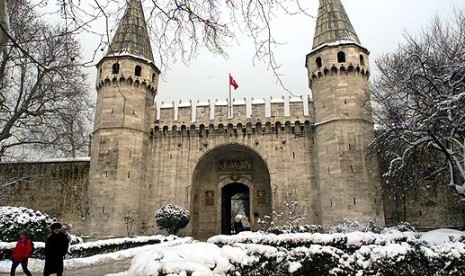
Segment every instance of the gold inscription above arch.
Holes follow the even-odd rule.
[[[226,159],[222,159],[224,160],[219,160],[219,171],[227,172],[228,171],[252,171],[253,169],[253,160],[251,159],[242,159],[238,160],[236,159],[232,160]]]

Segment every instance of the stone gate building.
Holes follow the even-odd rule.
[[[304,115],[304,104],[302,99],[290,101],[289,116],[284,115],[284,101],[271,101],[271,117],[265,116],[265,102],[252,102],[251,115],[247,116],[245,103],[235,103],[232,116],[228,116],[228,104],[216,103],[210,115],[210,105],[197,105],[195,117],[191,113],[194,107],[187,105],[179,107],[177,119],[173,108],[161,105],[159,120],[154,122],[154,106],[160,72],[154,63],[143,12],[139,1],[131,1],[105,56],[98,64],[97,89],[98,95],[89,174],[90,235],[123,235],[124,231],[121,218],[128,209],[136,210],[141,220],[137,228],[145,232],[144,226],[152,219],[155,210],[167,202],[181,205],[191,211],[192,217],[187,230],[192,235],[201,237],[230,232],[235,196],[241,199],[244,215],[248,218],[252,230],[258,229],[257,221],[291,200],[298,201],[305,209],[307,224],[333,224],[348,217],[364,221],[373,220],[384,225],[383,208],[378,171],[373,160],[367,160],[366,149],[374,135],[367,82],[370,70],[367,49],[362,46],[348,18],[340,1],[325,0],[320,2],[313,47],[305,60],[313,102],[309,102],[309,115]]]
[[[179,205],[191,211],[191,219],[184,233],[199,238],[224,233],[231,233],[231,223],[236,214],[242,214],[252,230],[260,229],[258,222],[275,211],[280,211],[287,202],[297,201],[306,215],[303,223],[330,225],[349,217],[364,222],[371,220],[383,226],[393,210],[392,205],[384,204],[377,161],[368,157],[366,150],[374,136],[368,80],[370,74],[369,51],[361,44],[340,0],[320,0],[312,49],[305,59],[312,99],[292,98],[288,101],[273,98],[268,104],[263,100],[253,100],[248,113],[246,101],[237,101],[232,104],[232,116],[228,116],[228,102],[207,103],[172,105],[161,105],[157,115],[155,106],[160,71],[155,64],[140,0],[128,1],[128,6],[106,54],[97,65],[97,103],[88,179],[79,178],[80,196],[73,197],[79,204],[79,215],[68,213],[66,206],[60,218],[72,220],[82,233],[92,236],[122,236],[127,235],[123,217],[127,215],[137,216],[134,234],[151,234],[157,231],[153,226],[153,217],[156,210],[166,203]],[[448,221],[441,221],[430,226],[463,223],[463,216],[459,214]],[[37,198],[22,201],[31,207],[41,207]]]

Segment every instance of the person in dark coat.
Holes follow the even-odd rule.
[[[33,247],[32,241],[28,236],[25,230],[21,230],[19,233],[19,239],[13,251],[12,256],[12,266],[10,272],[10,276],[14,276],[17,266],[21,264],[23,271],[27,276],[31,276],[31,272],[27,269],[28,260],[32,253]]]
[[[60,223],[53,223],[51,226],[52,233],[46,241],[45,246],[45,264],[43,274],[45,276],[56,273],[58,276],[62,276],[63,272],[64,264],[63,260],[68,250],[69,242],[67,235],[61,232],[62,226]]]
[[[240,217],[236,217],[233,225],[235,233],[237,234],[243,230],[243,225],[241,220]]]

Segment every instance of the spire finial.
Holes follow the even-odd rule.
[[[153,55],[145,19],[141,2],[140,0],[129,0],[127,3],[127,7],[125,12],[119,23],[118,27],[107,52],[106,56],[124,54],[129,54],[153,61]]]
[[[360,44],[360,42],[354,29],[350,21],[340,0],[320,0],[320,5],[318,13],[313,44],[312,50],[324,44],[339,42],[352,42]]]

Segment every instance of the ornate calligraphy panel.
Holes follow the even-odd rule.
[[[253,160],[251,159],[239,159],[231,160],[225,159],[219,161],[219,170],[222,171],[252,171],[253,169]]]

